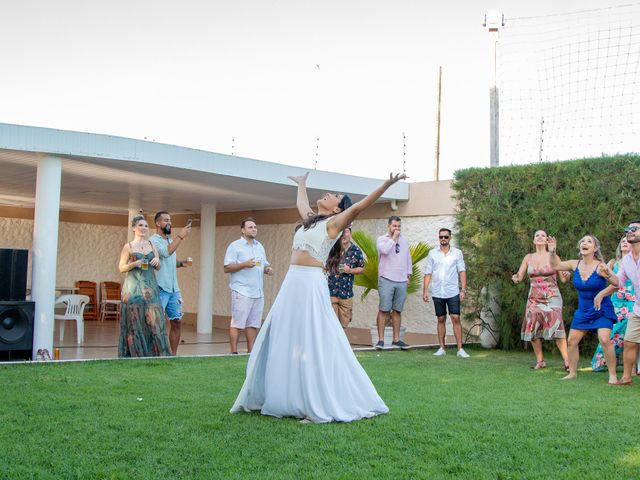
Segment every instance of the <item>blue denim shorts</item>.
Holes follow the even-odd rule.
[[[182,299],[181,295],[179,291],[173,292],[167,292],[160,288],[159,288],[161,304],[169,320],[181,320],[183,315],[182,308]]]
[[[389,280],[383,277],[379,277],[378,286],[379,300],[379,310],[383,312],[388,312],[391,310],[398,312],[402,312],[407,294],[407,282],[397,282]]]

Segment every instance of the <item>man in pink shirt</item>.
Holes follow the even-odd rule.
[[[621,259],[617,275],[619,285],[623,285],[630,278],[635,291],[636,299],[633,309],[629,316],[624,340],[623,355],[624,370],[621,379],[615,384],[620,385],[631,385],[633,372],[635,366],[638,358],[638,345],[640,342],[640,220],[632,222],[625,230],[628,243],[631,244],[631,252]]]
[[[398,347],[405,350],[411,347],[400,339],[401,314],[406,299],[408,282],[412,272],[412,262],[408,242],[401,234],[401,218],[397,216],[390,216],[388,223],[388,233],[377,238],[378,264],[378,273],[379,311],[377,317],[378,341],[375,346],[378,350],[384,348],[384,331],[389,312],[391,312],[393,332],[392,347]]]

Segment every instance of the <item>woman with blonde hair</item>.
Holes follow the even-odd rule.
[[[118,357],[141,357],[170,356],[171,352],[167,335],[164,312],[159,297],[159,290],[153,269],[160,270],[160,264],[156,248],[148,239],[149,226],[143,214],[139,214],[133,218],[131,224],[134,234],[134,240],[125,244],[121,252],[119,263],[119,271],[126,274],[122,290],[122,303]]]
[[[561,261],[556,252],[557,243],[554,237],[549,236],[547,240],[551,267],[558,271],[568,271],[573,272],[573,284],[578,292],[578,307],[575,311],[568,340],[569,374],[562,380],[571,380],[577,378],[577,372],[579,357],[579,344],[588,330],[596,330],[603,348],[609,375],[608,383],[612,385],[617,384],[617,379],[615,363],[615,354],[612,344],[608,342],[613,325],[617,320],[610,297],[606,297],[601,300],[597,295],[608,286],[608,282],[617,287],[617,277],[605,263],[602,255],[600,241],[594,236],[589,234],[584,236],[578,243],[579,259],[573,260]]]

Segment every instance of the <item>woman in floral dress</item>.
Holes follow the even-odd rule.
[[[170,356],[171,352],[167,334],[164,313],[159,296],[159,290],[153,269],[159,270],[160,264],[155,247],[147,238],[149,227],[144,215],[137,215],[133,219],[131,224],[134,232],[134,240],[124,245],[121,254],[119,264],[119,271],[126,274],[122,290],[122,304],[118,357],[141,357]]]
[[[512,282],[517,283],[522,282],[526,271],[530,279],[530,287],[521,334],[521,339],[526,342],[531,342],[536,358],[534,369],[541,369],[547,366],[544,358],[542,340],[554,340],[563,358],[566,371],[568,367],[568,357],[565,327],[562,317],[562,299],[557,282],[558,273],[549,265],[549,255],[547,249],[547,234],[543,229],[535,232],[533,241],[536,251],[525,256],[517,273],[512,276]],[[560,274],[561,282],[566,282],[567,276]]]
[[[611,332],[611,342],[614,347],[617,365],[622,365],[623,343],[627,325],[627,320],[636,298],[631,280],[627,280],[627,282],[611,295],[611,298],[618,321],[614,326]],[[620,241],[616,250],[616,260],[612,259],[609,263],[609,267],[617,274],[619,266],[619,262],[622,257],[628,254],[631,248],[625,236]],[[595,371],[602,371],[606,370],[606,362],[603,353],[602,346],[599,344],[592,359],[592,369]]]

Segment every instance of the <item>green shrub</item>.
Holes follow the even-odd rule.
[[[509,278],[516,272],[524,256],[533,250],[532,243],[533,233],[540,228],[558,239],[558,253],[562,259],[578,259],[577,242],[584,234],[591,233],[600,239],[606,261],[614,256],[617,244],[623,234],[623,227],[640,215],[636,200],[640,187],[640,155],[622,155],[614,157],[492,168],[475,168],[457,171],[452,185],[458,204],[457,220],[458,242],[465,255],[469,280],[468,287],[472,308],[468,310],[467,319],[480,323],[480,313],[488,301],[482,287],[492,286],[498,289],[500,312],[496,315],[501,348],[510,349],[520,344],[520,330],[529,287],[527,282],[515,286]],[[577,304],[577,297],[572,283],[560,286],[564,301],[563,318],[568,328]],[[598,342],[591,335],[590,344],[585,345],[585,352]]]

